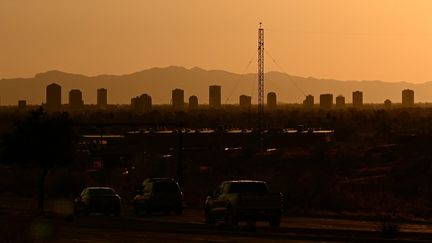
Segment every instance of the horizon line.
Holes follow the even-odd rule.
[[[35,78],[39,75],[46,74],[52,72],[57,72],[70,75],[76,75],[83,76],[87,78],[93,78],[103,76],[115,76],[117,77],[131,75],[147,71],[154,69],[160,69],[179,68],[184,69],[190,71],[197,69],[202,70],[208,72],[216,71],[225,72],[232,74],[241,75],[257,75],[257,72],[252,72],[242,73],[224,70],[222,69],[208,69],[202,68],[198,66],[194,66],[190,68],[184,66],[174,65],[170,65],[168,66],[156,66],[132,72],[119,74],[105,73],[98,74],[92,75],[78,73],[65,71],[57,69],[53,69],[40,72],[34,74],[33,76],[25,77],[1,78],[0,81],[18,79],[30,79]],[[266,74],[277,73],[291,77],[296,77],[301,78],[323,80],[328,80],[344,82],[371,82],[394,83],[392,84],[402,83],[416,85],[426,84],[432,82],[432,81],[415,82],[403,81],[402,80],[396,81],[387,81],[376,79],[364,79],[360,80],[354,79],[345,79],[345,80],[334,78],[321,77],[307,76],[293,75],[283,71],[272,70],[264,73]]]

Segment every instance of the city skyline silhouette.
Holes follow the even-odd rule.
[[[1,105],[16,105],[18,100],[26,100],[29,105],[37,105],[43,103],[45,99],[45,87],[51,83],[57,83],[62,86],[62,103],[68,103],[68,92],[73,89],[81,90],[83,98],[85,104],[97,104],[96,89],[105,88],[109,89],[109,104],[129,104],[132,97],[146,93],[152,96],[154,104],[171,104],[171,90],[177,88],[183,89],[186,97],[195,95],[201,100],[200,104],[208,104],[209,100],[208,87],[212,85],[222,85],[221,104],[238,104],[238,96],[243,95],[252,96],[252,105],[257,103],[256,73],[237,74],[221,70],[205,70],[197,67],[190,69],[182,67],[171,66],[163,68],[153,68],[125,75],[109,75],[87,76],[56,71],[51,71],[37,74],[34,78],[24,79],[8,79],[0,80],[0,91]],[[284,73],[271,71],[266,73],[265,93],[274,92],[278,95],[278,102],[285,104],[301,104],[306,96],[310,94],[316,97],[323,93],[331,93],[335,96],[342,95],[347,97],[347,103],[352,103],[351,93],[357,90],[364,92],[363,102],[381,104],[388,98],[395,103],[402,103],[400,92],[405,89],[411,89],[415,91],[415,102],[428,103],[432,101],[432,82],[417,84],[403,82],[395,83],[379,81],[345,81],[297,77]]]

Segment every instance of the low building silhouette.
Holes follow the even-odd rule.
[[[78,111],[83,109],[83,108],[84,103],[82,97],[82,93],[80,90],[76,89],[73,89],[69,91],[69,109],[72,111]]]
[[[242,109],[249,110],[251,107],[251,98],[252,100],[251,96],[241,95],[239,98],[240,108]]]
[[[19,100],[18,103],[18,109],[21,111],[25,111],[27,108],[27,104],[26,100]]]
[[[321,94],[320,97],[320,108],[323,109],[332,109],[333,105],[333,94]]]
[[[392,104],[391,100],[387,99],[384,101],[384,108],[386,109],[390,109],[392,105]]]
[[[267,107],[270,109],[275,109],[277,106],[277,97],[275,92],[269,92],[267,95]]]
[[[344,109],[345,107],[345,97],[341,95],[340,95],[336,97],[336,108],[339,109]]]
[[[103,88],[101,88],[97,90],[97,107],[100,109],[106,109],[107,107],[108,102],[107,101],[107,89]]]
[[[196,96],[190,96],[189,99],[189,108],[190,110],[194,110],[198,109],[198,97]]]
[[[303,104],[304,108],[308,109],[312,109],[314,106],[314,96],[310,95],[308,95],[305,97],[305,101],[304,99]]]
[[[135,97],[131,99],[131,110],[133,113],[140,114],[144,112],[150,112],[152,109],[152,99],[150,95],[146,94],[142,94],[142,95]]]
[[[352,93],[352,102],[354,103],[352,103],[354,108],[362,108],[363,104],[363,92],[359,91],[356,91]]]
[[[405,107],[410,107],[414,106],[414,91],[409,89],[406,89],[402,91],[402,105]]]

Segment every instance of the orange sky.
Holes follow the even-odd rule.
[[[266,31],[266,50],[282,66],[282,70],[267,56],[265,69],[283,71],[294,75],[351,80],[372,80],[421,82],[432,81],[432,1],[427,0],[210,0],[16,0],[0,0],[0,78],[32,76],[36,73],[54,69],[90,75],[105,73],[120,74],[132,72],[156,66],[178,65],[188,67],[199,66],[206,69],[221,69],[241,73],[256,51],[258,22],[263,21]],[[257,64],[253,63],[247,71],[255,72]]]

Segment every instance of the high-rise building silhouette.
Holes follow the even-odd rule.
[[[314,96],[310,95],[308,95],[305,97],[305,101],[304,99],[303,104],[304,108],[308,109],[312,109],[314,106]]]
[[[331,109],[333,105],[333,95],[331,94],[321,94],[320,97],[320,108],[323,109]]]
[[[142,113],[143,109],[143,105],[141,101],[140,97],[136,96],[138,97],[135,97],[131,98],[131,105],[130,103],[131,111],[134,113],[138,113],[136,114]]]
[[[240,107],[241,109],[245,109],[249,110],[251,107],[251,96],[241,95],[239,98]]]
[[[60,111],[61,107],[61,86],[55,83],[52,83],[46,87],[46,110],[51,112]]]
[[[81,110],[83,107],[84,102],[83,101],[82,97],[82,93],[80,90],[76,89],[73,89],[69,91],[69,109],[73,111]]]
[[[183,110],[184,108],[184,91],[180,89],[174,89],[172,92],[172,104],[174,109],[177,110]]]
[[[356,91],[352,93],[352,103],[354,108],[361,108],[363,105],[363,92],[359,91]]]
[[[341,109],[345,108],[345,97],[341,95],[340,95],[336,97],[336,107],[337,109]]]
[[[269,92],[267,95],[267,107],[270,109],[275,109],[277,105],[277,100],[276,93],[274,92]]]
[[[409,89],[406,89],[402,91],[402,105],[405,107],[409,107],[414,106],[414,91]]]
[[[107,107],[107,89],[103,88],[101,88],[97,90],[97,107],[100,109],[106,109]]]
[[[142,103],[142,108],[143,112],[150,112],[152,109],[152,99],[150,95],[146,94],[142,94],[139,98],[140,98],[140,102]]]
[[[217,85],[211,85],[213,86],[209,86],[209,107],[212,108],[220,108],[221,106],[221,86]]]
[[[390,109],[392,105],[392,104],[391,100],[387,99],[384,101],[384,108],[386,109]]]
[[[198,109],[198,97],[196,96],[190,96],[189,99],[189,108],[190,110],[194,110]]]
[[[19,100],[18,103],[18,109],[21,111],[25,111],[27,107],[27,103],[26,100]]]

